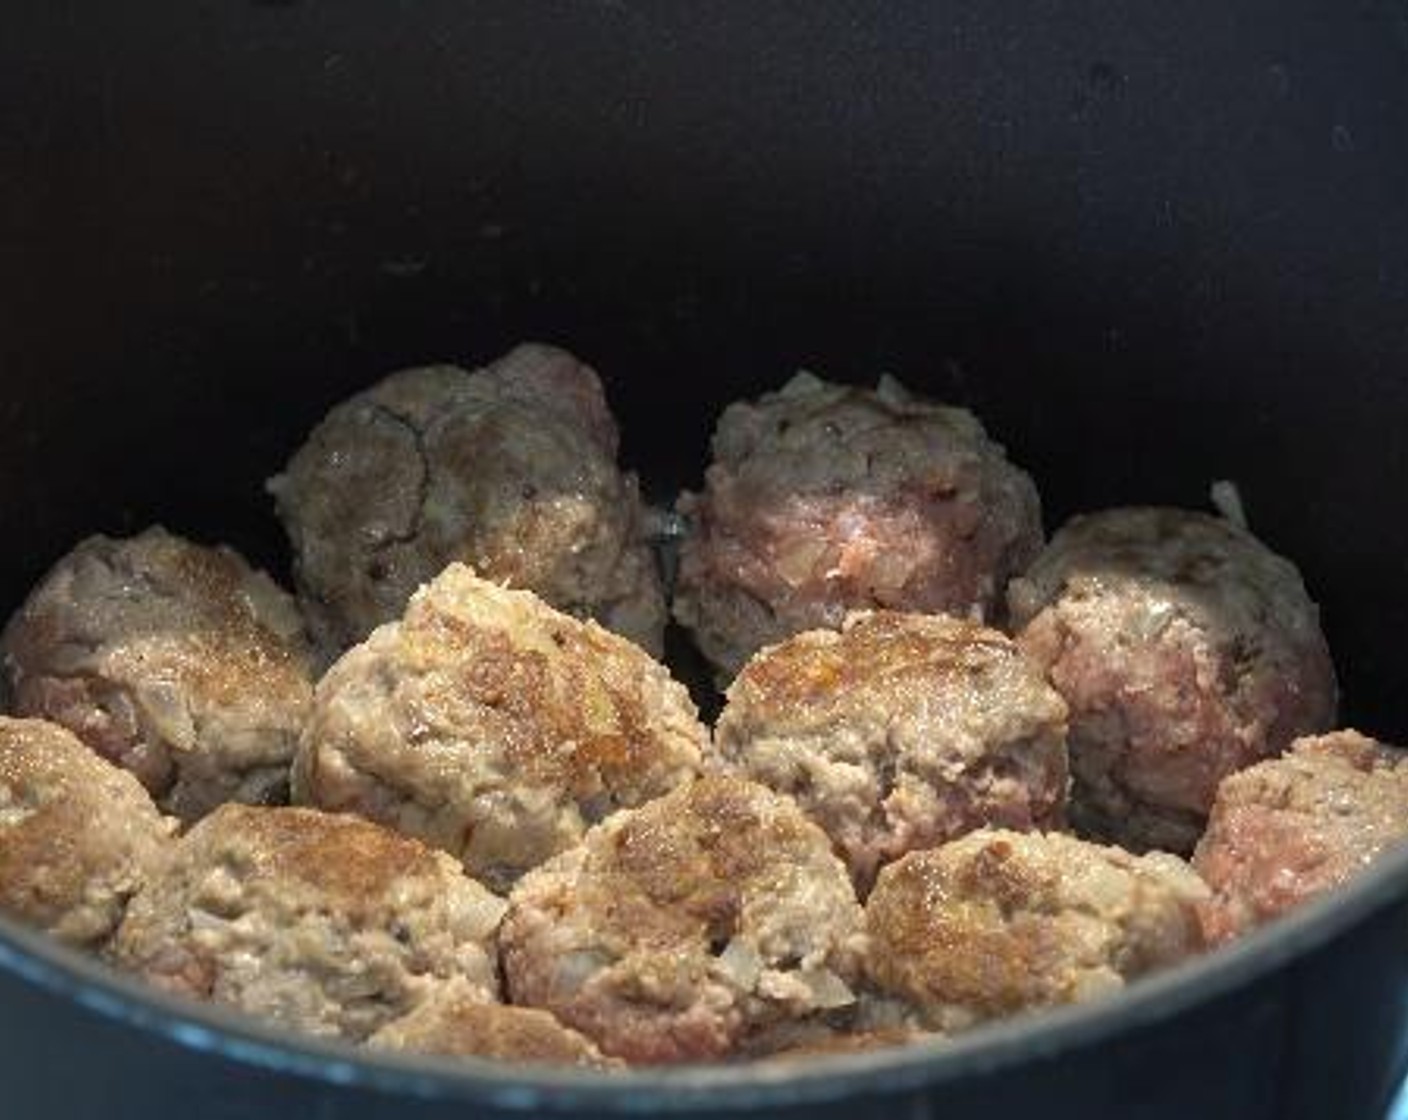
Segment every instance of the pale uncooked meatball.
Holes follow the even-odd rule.
[[[788,799],[740,778],[708,777],[635,810],[617,813],[589,832],[582,843],[521,879],[499,935],[505,981],[512,1002],[546,1008],[596,1042],[604,1052],[639,1064],[711,1060],[748,1048],[757,1035],[851,1008],[860,949],[861,912],[843,864],[833,854],[825,834]]]
[[[803,372],[774,393],[728,406],[718,423],[703,492],[682,495],[678,507],[692,525],[682,544],[674,611],[725,684],[757,649],[803,630],[837,626],[850,609],[880,608],[991,618],[1007,581],[1036,555],[1043,541],[1037,492],[1029,476],[1010,463],[971,413],[914,397],[892,378],[882,378],[876,390],[828,383]]]
[[[299,808],[261,808],[225,805],[197,824],[177,844],[163,871],[133,900],[109,950],[113,962],[170,991],[231,1005],[291,1028],[359,1041],[411,1010],[443,984],[459,979],[487,1001],[499,995],[494,934],[504,909],[503,901],[463,874],[452,858],[364,820]]]
[[[176,823],[160,814],[148,794],[132,775],[103,759],[64,729],[46,721],[0,718],[0,910],[67,943],[85,948],[99,946],[116,928],[132,895],[147,881],[169,843]]]
[[[488,579],[536,592],[561,610],[594,619],[659,654],[666,611],[635,477],[616,466],[617,431],[596,372],[562,349],[526,343],[480,371],[444,365],[403,370],[334,407],[279,475],[268,482],[294,550],[296,580],[310,621],[328,652],[335,654],[401,614],[411,593],[453,561],[468,562]]]
[[[912,849],[930,847],[984,825],[1043,831],[1063,826],[1068,779],[1065,740],[1066,705],[1008,637],[978,624],[946,616],[875,612],[849,615],[840,631],[807,631],[761,651],[748,662],[728,690],[726,706],[716,725],[715,742],[723,757],[748,776],[790,796],[831,836],[862,892],[868,890],[878,866]]]
[[[1073,776],[1071,819],[1079,833],[1135,849],[1160,848],[1187,854],[1200,836],[1218,784],[1226,775],[1283,750],[1294,737],[1329,729],[1337,706],[1335,676],[1317,614],[1295,568],[1234,523],[1203,514],[1176,509],[1130,508],[1077,517],[1062,529],[1024,577],[1013,582],[1007,596],[1019,643],[1064,697],[1070,708],[1069,746]]]
[[[1297,740],[1283,757],[1265,761],[1222,780],[1206,830],[1196,849],[1192,863],[1214,892],[1204,912],[1205,928],[1214,943],[1229,940],[1341,885],[1382,855],[1408,841],[1408,754],[1350,730]]]
[[[45,718],[65,726],[97,752],[134,773],[166,811],[190,822],[226,800],[258,803],[286,799],[288,768],[312,702],[315,662],[294,600],[230,549],[196,545],[156,527],[122,541],[97,535],[84,541],[50,570],[10,621],[0,642],[15,714]]]
[[[1161,852],[1138,857],[1118,848],[1097,846],[1065,835],[981,830],[936,849],[912,852],[882,870],[865,908],[869,945],[866,975],[881,993],[905,1005],[916,1024],[943,1031],[960,1031],[981,1022],[1035,1009],[1083,1001],[1112,994],[1137,977],[1178,962],[1204,948],[1197,906],[1207,898],[1207,888],[1180,858]]]
[[[475,1056],[519,1063],[571,1065],[605,1068],[619,1068],[621,1062],[604,1057],[590,1039],[560,1023],[553,1015],[541,1009],[510,1006],[486,1001],[482,993],[466,981],[453,981],[432,993],[415,1009],[378,1030],[367,1042],[372,1048],[456,1056]]]
[[[503,891],[522,873],[579,840],[588,826],[618,808],[639,805],[693,778],[703,767],[709,736],[684,688],[638,646],[595,625],[555,611],[531,592],[507,590],[456,564],[413,597],[403,621],[383,626],[341,659],[323,678],[293,772],[294,798],[332,810],[357,812],[442,848],[460,858],[472,875]]]

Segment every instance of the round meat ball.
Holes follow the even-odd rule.
[[[877,608],[948,613],[986,620],[1000,604],[1002,589],[1039,551],[1043,542],[1037,491],[1028,475],[1010,463],[971,413],[920,399],[886,376],[875,390],[828,383],[801,372],[778,391],[727,407],[716,428],[703,493],[682,495],[678,508],[693,525],[681,546],[674,611],[725,684],[755,651],[801,630],[838,626],[849,609]]]
[[[658,654],[662,648],[666,608],[635,477],[616,467],[617,431],[596,372],[557,348],[527,343],[475,373],[448,364],[401,371],[334,407],[269,486],[294,550],[296,578],[305,609],[321,643],[334,655],[401,614],[411,593],[453,561],[469,562],[486,578],[536,592],[561,610],[596,620]]]
[[[132,895],[148,880],[170,841],[175,822],[161,816],[142,785],[130,774],[106,761],[62,728],[44,721],[0,718],[0,910],[73,946],[97,948],[116,928]]]
[[[1097,846],[1065,835],[980,830],[936,849],[912,852],[882,870],[866,906],[866,925],[870,940],[866,975],[881,993],[906,1005],[916,1024],[940,1031],[955,1031],[1028,1010],[1078,1002],[1108,995],[1140,976],[1178,962],[1204,948],[1197,909],[1208,890],[1182,860],[1162,852],[1138,857],[1118,848]]]
[[[122,541],[97,535],[82,542],[50,570],[9,623],[0,642],[16,715],[42,717],[65,726],[100,754],[134,773],[164,810],[190,822],[227,800],[257,803],[286,799],[289,764],[312,704],[314,662],[294,599],[229,548],[199,546],[156,527]]]
[[[710,738],[685,690],[639,647],[595,625],[560,613],[529,592],[507,590],[454,564],[413,597],[403,621],[386,625],[344,656],[323,678],[293,772],[294,799],[332,810],[356,812],[456,854],[472,875],[503,891],[525,871],[578,841],[588,826],[619,807],[640,805],[700,773]]]
[[[410,1011],[442,984],[460,979],[486,1001],[498,997],[497,962],[493,938],[505,904],[464,874],[451,858],[363,820],[297,808],[259,808],[230,804],[207,816],[177,843],[164,870],[132,902],[110,948],[113,962],[170,991],[227,1004],[298,1030],[359,1041]]]
[[[1135,849],[1161,848],[1187,854],[1198,840],[1221,778],[1281,750],[1295,737],[1331,727],[1336,705],[1336,679],[1316,612],[1294,567],[1233,523],[1189,510],[1138,508],[1112,510],[1072,520],[1007,595],[1019,643],[1070,705],[1069,746],[1073,776],[1071,819],[1079,833]]]
[[[862,892],[868,889],[879,866],[912,849],[932,846],[984,825],[1043,831],[1063,827],[1067,785],[1065,703],[1006,636],[978,624],[945,616],[877,612],[848,615],[840,631],[819,630],[800,633],[753,656],[733,682],[714,734],[721,755],[751,778],[792,797],[830,835]]]
[[[406,1015],[387,1024],[370,1037],[367,1044],[377,1049],[487,1058],[520,1063],[568,1065],[616,1069],[622,1063],[605,1057],[587,1037],[563,1025],[547,1011],[486,1002],[481,992],[465,981],[451,981],[431,994]]]
[[[789,1023],[844,1011],[855,1002],[851,986],[859,964],[861,913],[844,866],[833,854],[825,834],[788,799],[740,778],[706,777],[635,810],[617,813],[590,831],[581,843],[520,880],[499,935],[505,981],[513,1003],[544,1007],[592,1038],[605,1053],[648,1064],[715,1059],[746,1049],[751,1038]]]
[[[1387,851],[1408,839],[1408,753],[1382,744],[1351,730],[1298,739],[1284,757],[1265,761],[1222,780],[1206,830],[1194,854],[1193,865],[1212,889],[1213,898],[1204,910],[1204,926],[1211,942],[1225,942],[1342,884]]]

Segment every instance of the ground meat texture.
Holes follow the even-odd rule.
[[[720,753],[746,775],[792,797],[825,829],[847,861],[860,891],[868,890],[878,866],[912,849],[930,847],[984,825],[1046,830],[1063,826],[1067,786],[1065,703],[1006,636],[978,624],[945,616],[876,612],[849,615],[840,631],[810,630],[767,648],[750,660],[731,686],[714,736]]]
[[[319,684],[314,712],[292,774],[295,799],[335,810],[357,812],[452,852],[474,876],[504,891],[525,871],[578,841],[588,825],[620,807],[639,805],[694,777],[702,768],[709,736],[685,690],[640,648],[594,624],[560,614],[530,592],[506,590],[455,564],[413,598],[403,621],[383,627],[341,659]]]
[[[294,1029],[359,1041],[411,1010],[439,986],[453,980],[465,982],[485,1001],[498,996],[494,934],[504,903],[464,874],[451,858],[368,822],[299,808],[257,808],[227,804],[196,825],[177,845],[164,871],[133,900],[111,946],[112,961],[171,991],[228,1004]]]
[[[1021,646],[1044,671],[1070,707],[1069,747],[1074,780],[1070,815],[1078,833],[1139,849],[1158,847],[1186,854],[1198,840],[1220,779],[1281,750],[1297,735],[1324,731],[1334,722],[1336,681],[1316,610],[1293,566],[1231,522],[1185,510],[1139,508],[1113,510],[1075,519],[1060,531],[1028,573],[1009,587],[1010,612]]]
[[[1408,754],[1351,731],[1297,740],[1285,756],[1261,763],[1222,780],[1207,828],[1192,862],[1214,893],[1204,912],[1206,932],[1214,943],[1228,940],[1338,886],[1408,837]]]
[[[132,539],[88,538],[52,568],[9,624],[0,642],[15,714],[45,718],[64,725],[100,754],[134,773],[165,810],[189,822],[226,800],[256,803],[286,799],[288,767],[312,703],[314,664],[295,601],[230,549],[200,546],[153,527]]]
[[[515,888],[500,936],[505,981],[513,1003],[544,1007],[595,1040],[603,1051],[640,1064],[710,1060],[747,1049],[750,1038],[790,1022],[825,1016],[851,1006],[860,944],[861,913],[843,864],[832,854],[826,835],[788,799],[737,777],[707,777],[636,810],[616,814],[589,832],[581,844],[529,874]]]
[[[838,626],[849,609],[885,608],[989,618],[1010,575],[1023,569],[1043,544],[1038,499],[1031,478],[1011,464],[970,413],[914,397],[892,378],[882,378],[877,390],[827,383],[803,372],[774,394],[728,406],[717,425],[703,493],[682,495],[678,506],[693,528],[682,544],[674,612],[726,683],[756,650],[802,630]]]
[[[1117,848],[1097,846],[1065,835],[982,830],[936,849],[912,852],[882,870],[865,908],[870,941],[866,974],[881,993],[907,1004],[917,1025],[954,1032],[985,1021],[1039,1008],[1072,1003],[1109,995],[1139,976],[1175,963],[1203,948],[1197,905],[1208,896],[1206,888],[1181,859],[1161,852],[1139,857]]]
[[[472,1056],[523,1063],[586,1066],[602,1068],[620,1067],[621,1062],[604,1057],[590,1039],[560,1023],[553,1015],[540,1009],[515,1007],[486,1001],[481,993],[466,982],[452,982],[433,993],[410,1013],[380,1029],[368,1041],[373,1048],[468,1057]]]
[[[98,947],[115,930],[131,897],[149,877],[170,841],[175,822],[161,816],[147,793],[133,776],[103,759],[64,729],[43,721],[0,718],[0,910],[73,946]]]
[[[557,348],[532,344],[518,347],[486,368],[472,372],[450,365],[404,370],[333,408],[269,486],[294,549],[296,578],[307,613],[322,643],[333,655],[401,614],[411,593],[453,561],[469,562],[488,579],[533,590],[567,613],[592,618],[659,654],[666,610],[635,477],[616,467],[617,431],[596,372]]]
[[[861,1053],[935,1039],[937,1035],[913,1029],[896,1028],[890,1029],[818,1032],[808,1035],[801,1035],[763,1053],[751,1055],[763,1060],[792,1063],[821,1058],[830,1055]]]

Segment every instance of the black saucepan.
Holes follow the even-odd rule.
[[[1299,564],[1321,606],[1344,686],[1344,720],[1396,742],[1408,739],[1399,643],[1408,621],[1408,58],[1408,7],[1399,0],[1257,0],[1192,7],[1145,0],[941,0],[933,3],[376,0],[215,0],[119,5],[75,1],[14,6],[0,43],[0,597],[9,606],[79,536],[160,522],[196,538],[224,539],[283,575],[287,564],[262,483],[332,401],[394,368],[431,359],[483,360],[530,336],[568,344],[601,370],[625,432],[625,456],[659,499],[699,480],[713,416],[727,400],[777,385],[798,366],[857,382],[885,372],[975,411],[1039,481],[1051,526],[1076,510],[1132,501],[1203,505],[1212,479],[1236,480],[1256,532]],[[987,1117],[1002,1115],[1371,1116],[1382,1110],[1407,1048],[1400,1026],[1408,968],[1408,855],[1299,916],[1105,1004],[1000,1025],[944,1047],[827,1058],[800,1067],[662,1071],[609,1078],[358,1055],[166,1000],[0,922],[0,1073],[7,1116],[409,1117],[649,1113]]]

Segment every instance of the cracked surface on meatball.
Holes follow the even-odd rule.
[[[1331,727],[1336,705],[1336,679],[1315,609],[1295,568],[1234,524],[1205,514],[1173,509],[1115,509],[1074,519],[1054,537],[1049,548],[1008,591],[1011,618],[1021,645],[1070,705],[1069,749],[1074,777],[1070,815],[1077,831],[1135,849],[1159,847],[1187,854],[1198,839],[1221,778],[1281,750],[1295,737]]]
[[[618,808],[638,805],[692,779],[702,768],[710,738],[684,688],[639,647],[595,625],[555,611],[531,592],[507,590],[454,564],[413,598],[403,621],[380,628],[341,659],[318,685],[316,704],[293,771],[294,798],[330,809],[356,812],[425,840],[461,858],[470,873],[503,891],[525,871],[576,842],[590,824]]]
[[[165,810],[189,822],[229,799],[255,803],[285,798],[289,764],[312,702],[313,657],[293,598],[231,550],[192,544],[157,527],[124,541],[98,536],[85,540],[51,569],[9,623],[0,642],[16,714],[46,718],[67,727],[100,754],[134,773]]]
[[[488,579],[535,591],[563,611],[595,619],[658,654],[662,646],[665,605],[635,477],[616,468],[617,431],[596,372],[555,347],[527,343],[474,373],[449,364],[404,370],[334,407],[269,486],[295,553],[295,574],[306,611],[319,639],[332,655],[367,636],[374,627],[400,616],[411,593],[453,561],[469,562]]]
[[[604,1057],[590,1039],[562,1024],[547,1011],[487,1002],[481,992],[465,981],[453,981],[432,993],[412,1011],[378,1030],[367,1042],[373,1048],[459,1056],[471,1056],[523,1063],[588,1066],[599,1068],[619,1068],[622,1062]]]
[[[596,1041],[603,1051],[640,1064],[717,1059],[746,1046],[749,1039],[790,1022],[819,1018],[851,1007],[860,946],[861,913],[843,864],[833,854],[825,834],[788,799],[743,779],[709,776],[643,807],[614,815],[589,832],[582,843],[526,876],[515,889],[499,936],[505,979],[512,1002],[543,1007]]]
[[[148,880],[169,843],[176,823],[160,814],[147,793],[131,774],[109,763],[61,727],[44,721],[0,718],[0,910],[73,946],[98,947],[116,928],[132,895]]]
[[[1350,731],[1296,740],[1286,755],[1256,765],[1222,780],[1206,830],[1194,854],[1193,865],[1213,890],[1213,898],[1204,910],[1204,925],[1211,941],[1225,942],[1344,883],[1391,848],[1408,840],[1408,753]]]
[[[440,985],[459,979],[488,1001],[499,994],[493,935],[505,907],[501,900],[462,873],[452,858],[365,821],[298,808],[259,808],[228,804],[204,819],[177,843],[163,871],[132,901],[110,949],[113,962],[170,991],[229,1004],[287,1026],[320,1035],[360,1040],[412,1009]]]
[[[945,616],[877,612],[850,614],[839,631],[808,631],[759,652],[732,683],[714,735],[721,755],[746,775],[792,797],[833,839],[863,893],[880,865],[912,849],[932,846],[984,825],[1045,830],[1063,826],[1067,784],[1065,703],[1006,636],[978,624]]]
[[[1184,862],[1163,852],[1138,857],[1117,848],[1097,846],[1065,835],[981,830],[936,849],[912,852],[882,870],[866,906],[868,978],[883,994],[907,1004],[916,1024],[951,1032],[1019,1012],[1107,996],[1141,975],[1177,962],[1204,948],[1197,908],[1208,890]]]
[[[802,630],[838,626],[849,609],[882,608],[991,618],[1009,576],[1023,569],[1043,544],[1038,497],[1029,475],[1012,465],[971,413],[918,398],[886,376],[875,390],[829,383],[802,372],[776,392],[728,406],[718,422],[703,493],[682,495],[678,508],[693,524],[682,545],[674,612],[726,683],[756,650]]]

